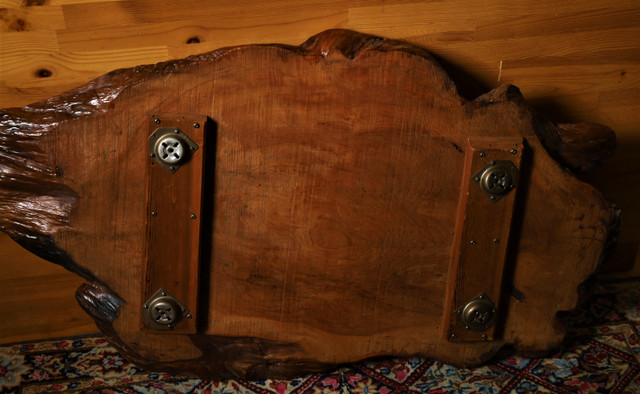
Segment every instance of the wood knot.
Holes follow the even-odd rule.
[[[52,71],[45,68],[44,68],[37,70],[35,74],[37,78],[47,78],[52,76]]]

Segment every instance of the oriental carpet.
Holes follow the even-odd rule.
[[[575,311],[562,316],[571,330],[562,348],[544,358],[503,357],[481,367],[467,369],[454,367],[432,360],[420,358],[391,358],[371,360],[343,367],[327,373],[313,374],[290,380],[245,381],[241,380],[209,381],[178,376],[170,374],[145,371],[126,361],[103,337],[98,335],[0,346],[0,393],[78,392],[85,393],[311,393],[319,392],[390,393],[424,392],[429,393],[524,393],[541,392],[564,393],[640,393],[640,346],[638,334],[640,327],[640,279],[593,284],[586,301]]]

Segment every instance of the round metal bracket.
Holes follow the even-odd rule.
[[[473,176],[473,180],[478,184],[481,189],[489,198],[494,203],[498,201],[503,197],[514,189],[517,183],[518,173],[517,167],[510,160],[493,160],[481,170]]]
[[[183,318],[189,315],[189,310],[177,300],[166,292],[164,289],[159,289],[143,306],[143,321],[146,326],[155,330],[171,330]]]
[[[155,130],[148,139],[148,148],[150,157],[152,158],[167,171],[173,174],[179,168],[187,162],[192,154],[197,151],[198,145],[183,132],[179,129],[174,127],[163,127]]]
[[[461,321],[465,325],[465,329],[480,332],[488,329],[495,323],[496,310],[495,305],[484,292],[470,301],[462,307],[456,310],[456,314]]]

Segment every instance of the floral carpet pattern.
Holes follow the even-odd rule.
[[[545,358],[532,358],[510,357],[473,369],[456,368],[433,360],[418,358],[389,358],[358,363],[327,373],[307,375],[293,380],[231,381],[208,381],[145,371],[128,362],[100,336],[79,337],[68,339],[0,346],[0,393],[78,392],[83,393],[295,393],[335,392],[374,393],[521,393],[640,393],[640,346],[638,332],[640,328],[640,280],[595,285],[589,298],[577,311],[566,314],[565,319],[571,330],[562,350]]]

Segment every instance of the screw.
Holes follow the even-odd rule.
[[[154,217],[158,216],[157,215],[157,212],[154,211],[150,214]]]
[[[485,334],[482,335],[482,340],[485,341],[488,339],[487,335]]]
[[[479,182],[480,180],[480,178],[478,177],[474,177],[474,181]]]
[[[176,169],[173,165],[172,167],[171,165],[170,170],[172,170],[172,171]]]
[[[153,152],[150,156],[150,157],[155,158],[156,156]]]
[[[193,127],[197,129],[198,128],[200,127],[200,124],[196,122],[197,123],[194,123]]]
[[[187,317],[188,319],[192,319],[193,318],[191,314],[188,314]]]
[[[475,245],[478,243],[474,240],[471,240],[470,243],[471,245]]]
[[[175,131],[176,134],[179,134],[180,132],[179,128],[178,130],[177,128]]]
[[[166,292],[162,292],[160,293],[162,296],[166,296],[167,295]]]
[[[483,152],[480,152],[479,156],[480,154],[480,157],[484,157],[487,155]]]
[[[517,155],[517,150],[516,149],[512,149],[511,148],[510,153],[515,155],[516,153]]]
[[[496,238],[496,239],[493,240],[494,243],[497,244],[501,241],[500,240]]]
[[[485,296],[481,295],[477,297],[479,298],[477,299],[481,299],[480,300],[485,298],[483,297]]]
[[[496,200],[496,197],[494,196],[490,196],[490,200]]]
[[[154,122],[157,124],[160,124],[161,122],[162,121],[158,118],[155,118]]]
[[[194,220],[198,217],[194,214],[191,214],[190,218],[193,220]]]
[[[454,340],[458,337],[454,334],[451,334],[450,337],[451,340]]]
[[[465,326],[465,329],[469,330],[471,328],[468,326],[469,325]]]
[[[145,304],[144,307],[146,309],[150,308],[149,307],[149,306]]]

